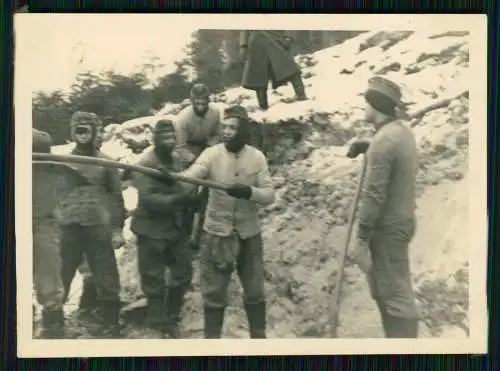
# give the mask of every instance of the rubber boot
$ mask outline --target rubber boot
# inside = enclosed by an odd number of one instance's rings
[[[268,100],[267,89],[259,89],[255,91],[257,92],[256,93],[259,106],[262,110],[267,110],[269,107]]]
[[[217,308],[219,307],[212,307],[204,306],[204,338],[209,339],[220,339],[221,337],[222,330],[224,319],[225,307]]]
[[[302,80],[301,76],[300,75],[291,79],[291,83],[293,87],[296,97],[297,101],[302,101],[307,100],[307,97],[305,93],[305,87]]]
[[[64,338],[64,314],[62,309],[52,310],[42,309],[42,324],[43,328],[41,333],[41,337],[45,339],[60,339]]]
[[[79,301],[79,317],[85,318],[89,316],[92,311],[96,309],[98,304],[97,297],[97,288],[93,280],[89,278],[84,280],[82,294]]]
[[[118,299],[117,301],[107,301],[101,302],[95,312],[97,318],[99,322],[101,329],[100,334],[102,338],[120,338],[122,334],[119,319],[121,307],[121,303]]]
[[[265,302],[255,304],[245,304],[245,310],[248,318],[250,338],[254,338],[259,339],[266,338],[266,307]]]
[[[418,330],[419,324],[418,320],[399,318],[385,313],[385,318],[383,321],[385,325],[385,332],[387,338],[400,338],[398,339],[407,338],[418,338]]]
[[[167,318],[166,325],[164,331],[166,337],[176,339],[182,338],[181,337],[179,326],[181,318],[180,319],[180,314],[184,301],[185,287],[175,287],[167,289],[166,302]]]

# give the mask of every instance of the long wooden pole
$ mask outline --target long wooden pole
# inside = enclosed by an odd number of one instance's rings
[[[183,182],[203,186],[220,190],[227,190],[229,186],[222,184],[201,179],[197,179],[188,177],[175,173],[166,172],[155,169],[137,165],[127,164],[112,160],[85,156],[67,155],[63,155],[43,153],[32,153],[32,160],[35,162],[74,163],[85,164],[114,168],[125,169],[142,173],[160,180],[165,180],[174,179]]]
[[[365,175],[367,166],[366,153],[363,156],[363,163],[361,172],[358,179],[356,192],[348,222],[348,228],[343,248],[341,251],[341,264],[336,276],[335,284],[333,294],[333,299],[331,302],[329,313],[330,313],[330,337],[334,338],[338,338],[338,328],[340,305],[345,264],[346,263],[347,253],[351,239],[355,219],[359,200]]]

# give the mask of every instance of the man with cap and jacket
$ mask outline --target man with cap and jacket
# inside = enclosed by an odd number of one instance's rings
[[[245,308],[249,324],[250,338],[266,338],[266,311],[264,287],[263,243],[258,214],[259,205],[268,205],[274,202],[275,194],[268,168],[267,161],[263,153],[257,149],[247,144],[249,139],[249,122],[246,110],[240,106],[233,106],[225,109],[222,125],[223,142],[206,149],[190,167],[180,174],[190,177],[209,180],[230,186],[227,191],[210,189],[203,228],[204,232],[200,248],[200,282],[204,303],[204,330],[205,338],[220,338],[223,324],[225,308],[227,304],[227,291],[232,272],[236,270],[243,286]]]
[[[188,210],[195,198],[195,189],[175,181],[161,181],[140,173],[134,173],[133,181],[138,193],[138,204],[131,221],[131,231],[137,236],[138,258],[138,268],[141,280],[141,288],[147,298],[146,325],[161,337],[180,338],[179,323],[184,296],[191,283],[192,277],[192,254],[188,244],[189,238],[189,228],[187,224]],[[176,134],[173,122],[167,119],[161,119],[155,125],[153,135],[153,146],[145,151],[138,160],[139,165],[166,171],[181,171],[182,167],[177,156],[173,151],[176,143]],[[170,279],[167,286],[165,275],[166,267],[170,267]]]
[[[102,336],[117,336],[119,332],[119,313],[121,308],[119,275],[114,250],[120,248],[124,242],[122,232],[125,216],[125,211],[120,179],[117,170],[88,164],[72,164],[73,167],[89,181],[90,185],[77,188],[66,197],[61,208],[61,230],[62,277],[66,295],[67,296],[76,271],[82,263],[85,255],[92,274],[92,280],[97,290],[98,300],[94,314],[103,327]],[[77,111],[72,116],[70,123],[71,135],[76,145],[71,155],[88,156],[109,159],[106,155],[97,150],[95,141],[101,126],[101,122],[95,113]],[[83,296],[88,288],[84,286]]]
[[[240,56],[245,62],[241,84],[244,88],[255,91],[257,96],[259,107],[263,110],[268,110],[268,97],[267,93],[269,81],[271,80],[273,89],[291,83],[295,92],[297,100],[307,100],[305,89],[301,76],[301,71],[290,52],[290,48],[292,40],[287,31],[271,30],[253,30],[240,32]]]
[[[416,177],[418,166],[417,145],[413,134],[404,121],[396,117],[402,95],[399,86],[386,78],[376,76],[369,80],[369,85],[365,95],[365,119],[375,125],[376,133],[370,142],[364,141],[354,142],[347,155],[352,158],[366,152],[367,162],[367,171],[360,200],[357,240],[351,258],[367,274],[372,294],[379,308],[386,338],[418,338],[418,328],[419,314],[412,285],[409,258],[409,245],[416,231]]]
[[[208,87],[202,83],[197,83],[193,85],[190,94],[191,104],[178,114],[175,121],[177,132],[177,144],[175,150],[184,169],[191,165],[204,149],[217,143],[220,141],[220,113],[217,107],[210,103],[210,92]],[[188,222],[192,228],[191,238],[190,242],[193,247],[198,248],[204,211],[206,204],[208,195],[208,191],[205,187],[200,187],[200,203],[191,212],[190,220]]]

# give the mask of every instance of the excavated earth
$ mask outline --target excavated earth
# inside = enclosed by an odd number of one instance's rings
[[[347,227],[347,221],[355,191],[360,162],[346,158],[347,144],[355,137],[369,137],[372,133],[369,126],[362,122],[362,92],[367,78],[374,73],[385,75],[402,84],[405,102],[419,146],[421,167],[418,176],[418,232],[411,246],[411,266],[421,314],[421,337],[468,337],[468,142],[469,106],[467,84],[468,58],[467,32],[456,31],[438,35],[420,32],[375,32],[362,34],[339,45],[297,59],[302,66],[310,100],[293,103],[291,87],[283,87],[271,94],[269,112],[256,111],[255,98],[242,88],[232,89],[216,97],[218,104],[240,103],[247,107],[255,122],[252,143],[267,154],[277,194],[276,203],[262,210],[268,310],[268,336],[274,338],[329,337],[329,316],[334,299],[333,294]],[[356,266],[346,265],[340,310],[339,338],[383,337],[379,315],[371,298],[365,278]],[[122,161],[129,162],[150,143],[151,117],[107,128],[109,135],[102,149]],[[123,301],[129,303],[142,299],[137,270],[135,236],[125,227],[127,245],[118,253]],[[183,313],[182,331],[186,338],[201,338],[203,328],[202,301],[199,289],[198,262],[195,258],[195,275]],[[230,302],[224,326],[224,338],[248,338],[248,327],[242,304],[241,286],[235,275],[229,289]],[[81,287],[81,277],[76,278],[67,308],[69,337],[91,338],[89,325],[77,322],[75,310]],[[149,334],[137,325],[126,324],[126,338],[146,338]],[[124,194],[129,211],[135,207],[136,195],[133,189],[124,185]],[[175,115],[186,103],[167,106],[156,115]],[[72,144],[54,150],[64,154]]]

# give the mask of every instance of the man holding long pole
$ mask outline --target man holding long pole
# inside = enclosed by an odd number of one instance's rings
[[[366,152],[367,158],[367,171],[360,199],[358,229],[355,246],[350,258],[367,274],[371,291],[380,311],[385,334],[389,338],[418,338],[418,325],[419,315],[412,286],[409,262],[409,245],[416,231],[416,192],[416,175],[418,164],[416,141],[412,132],[403,121],[397,118],[396,111],[402,96],[400,88],[393,82],[377,75],[369,80],[368,89],[365,94],[366,105],[365,119],[375,125],[376,133],[371,142],[355,142],[349,152],[350,158]]]
[[[206,149],[189,169],[183,171],[182,175],[200,179],[206,179],[228,185],[228,190],[210,189],[203,228],[205,233],[202,239],[200,254],[200,282],[204,303],[205,338],[220,338],[223,324],[225,308],[227,304],[227,291],[232,273],[236,270],[243,286],[245,308],[249,324],[250,338],[266,338],[266,312],[264,284],[263,244],[258,213],[258,205],[267,205],[273,203],[275,195],[265,156],[261,151],[247,144],[249,137],[249,119],[245,108],[238,106],[232,106],[225,109],[222,129],[224,142]]]

